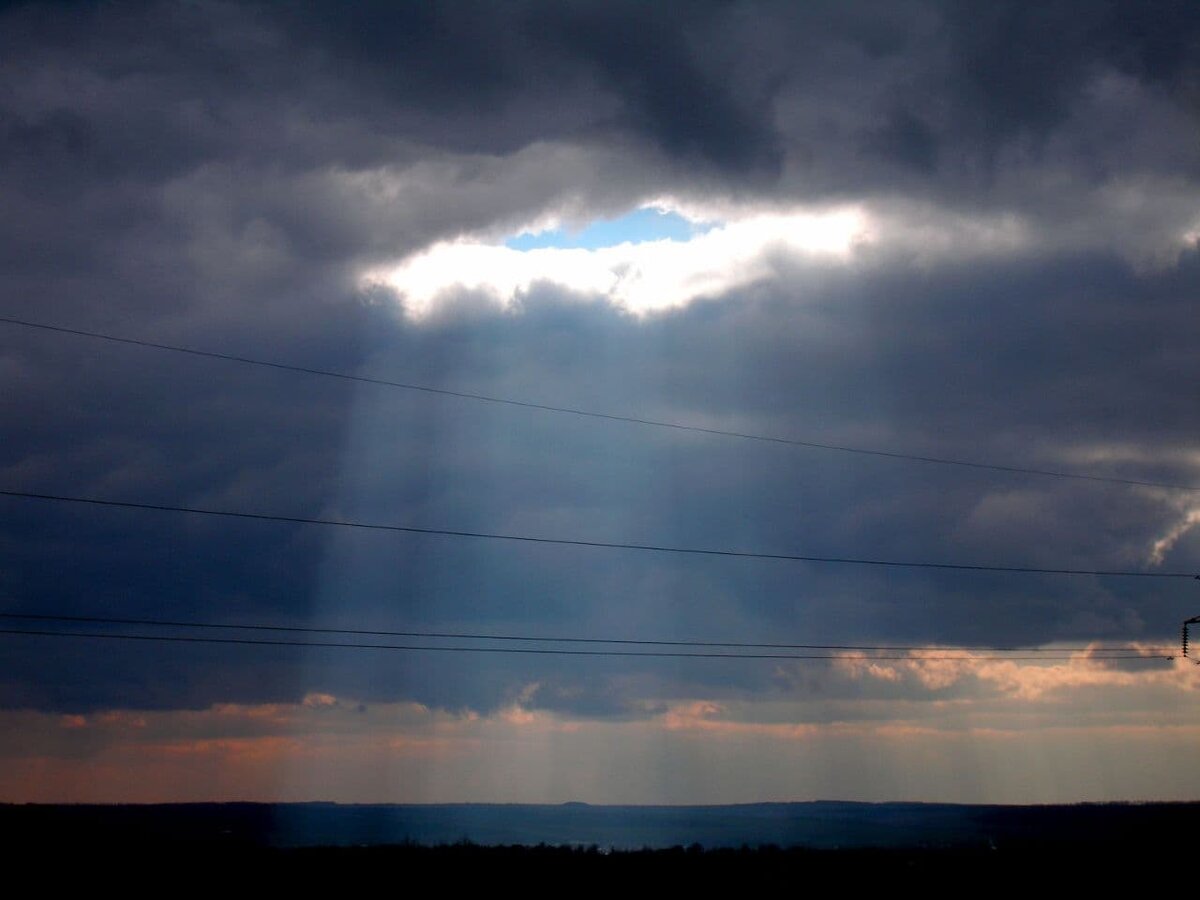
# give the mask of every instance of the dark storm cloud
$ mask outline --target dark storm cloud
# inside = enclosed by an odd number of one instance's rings
[[[952,36],[950,64],[964,76],[957,84],[963,106],[976,112],[980,127],[1003,134],[1018,131],[1043,131],[1066,116],[1085,82],[1100,66],[1110,66],[1173,94],[1196,90],[1196,54],[1200,32],[1200,17],[1192,4],[1171,1],[1140,4],[1064,2],[1033,5],[1017,3],[995,4],[984,8],[952,3],[945,6],[948,31]]]
[[[827,5],[823,4],[537,5],[18,5],[5,10],[0,48],[0,313],[419,383],[649,417],[727,423],[742,430],[1178,482],[1195,481],[1196,252],[1147,270],[1121,252],[1142,240],[1159,249],[1195,208],[1195,12],[1184,4]],[[443,527],[824,554],[1137,568],[1187,505],[1151,492],[938,469],[705,439],[362,388],[0,326],[3,487]],[[1113,581],[954,577],[522,548],[1,501],[3,606],[157,617],[699,639],[996,642],[1171,636],[1182,602],[1176,587]],[[834,273],[782,263],[768,282],[640,321],[604,302],[538,287],[511,313],[477,297],[425,324],[398,318],[385,292],[370,297],[358,285],[360,270],[465,231],[503,232],[547,210],[612,211],[666,192],[775,201],[886,196],[959,208],[1018,213],[1045,224],[1046,245],[962,264],[883,255]],[[770,667],[708,662],[649,663],[156,647],[14,639],[3,644],[0,701],[56,709],[293,700],[312,690],[481,710],[512,702],[535,682],[528,704],[595,715],[651,715],[656,697],[786,693]],[[1114,210],[1095,192],[1116,181],[1151,201]],[[1167,559],[1172,569],[1200,566],[1186,538]]]
[[[293,264],[314,258],[325,263],[418,248],[422,243],[575,198],[593,206],[627,205],[649,193],[697,190],[817,198],[896,192],[953,203],[1024,209],[1048,216],[1074,199],[1044,188],[1032,175],[1069,168],[1090,178],[1194,175],[1195,17],[1185,6],[1039,4],[995,4],[984,13],[963,5],[854,5],[686,4],[629,7],[587,4],[290,6],[131,4],[93,7],[20,6],[7,13],[2,77],[9,87],[0,111],[8,216],[4,244],[15,260],[47,259],[50,233],[57,265],[135,252],[110,241],[192,240],[203,221],[238,240],[251,225],[274,236]],[[553,157],[534,162],[538,176],[505,189],[502,156],[557,140],[580,146],[584,161]],[[379,185],[352,190],[336,175],[382,170],[412,175],[433,199],[401,191],[383,211]],[[580,176],[589,163],[603,169],[603,178]],[[1015,166],[1024,174],[1014,186],[1005,176]],[[170,208],[177,196],[192,216]]]
[[[129,370],[111,384],[72,388],[96,398],[123,394],[128,407],[110,433],[93,424],[86,469],[68,453],[35,472],[44,488],[69,480],[84,492],[306,514],[332,502],[336,515],[372,521],[689,545],[920,559],[1138,568],[1176,512],[1131,489],[958,472],[705,439],[684,441],[655,432],[364,389],[351,399],[335,386],[303,390],[290,377],[194,368],[178,372],[157,397]],[[953,270],[931,292],[928,273],[859,275],[798,307],[781,296],[734,297],[642,323],[608,306],[541,297],[516,318],[483,311],[416,328],[377,320],[368,370],[428,383],[656,416],[737,415],[755,431],[804,435],[818,423],[827,437],[869,427],[884,446],[967,454],[992,446],[1009,462],[1039,465],[1061,459],[1074,445],[1128,435],[1155,447],[1195,445],[1186,397],[1158,379],[1196,377],[1180,364],[1195,337],[1182,270],[1142,280],[1110,260],[1104,292],[1072,298],[1081,276],[1064,274],[1065,263],[1026,272],[1007,308],[981,330],[974,312],[944,307],[963,300]],[[44,511],[20,514],[7,593],[23,606],[96,612],[117,604],[131,615],[532,633],[705,639],[1006,644],[1095,638],[1168,640],[1184,598],[1172,585],[1044,578],[860,571],[774,563],[677,560],[614,552],[466,544],[443,539],[331,534],[254,524],[193,523],[120,512]],[[123,702],[156,704],[213,697],[283,699],[316,685],[372,702],[407,697],[452,708],[510,703],[526,683],[545,683],[529,703],[629,715],[666,672],[678,691],[774,690],[772,668],[741,663],[591,661],[317,653],[300,667],[293,651],[205,651],[194,665],[169,652],[140,649],[86,656],[39,678],[67,677],[56,699],[73,708],[104,701],[109,689],[95,669],[140,669],[146,659],[161,659],[180,679],[122,686]],[[1103,295],[1140,302],[1148,322],[1172,320],[1171,339],[1114,360]],[[239,400],[229,411],[199,404],[193,414],[170,414],[176,400],[189,410],[214,391]],[[926,346],[925,326],[903,326],[939,321],[937,347]],[[1166,458],[1158,478],[1185,478]],[[50,433],[44,454],[72,441]],[[1041,309],[1062,307],[1058,331]],[[1175,553],[1171,568],[1199,564]],[[112,457],[93,455],[120,437]]]
[[[379,103],[392,108],[416,108],[437,142],[460,150],[511,151],[530,141],[621,131],[643,136],[671,157],[732,172],[773,169],[778,163],[765,92],[745,97],[714,71],[695,45],[695,32],[710,32],[726,9],[716,3],[613,4],[446,4],[421,6],[369,3],[342,10],[318,3],[293,7],[284,21],[316,51],[322,63],[350,67]]]

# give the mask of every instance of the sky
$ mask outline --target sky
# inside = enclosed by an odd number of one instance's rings
[[[1188,2],[577,3],[8,3],[0,6],[0,734],[0,801],[331,800],[349,802],[711,803],[819,799],[1029,803],[1200,798],[1200,667],[1179,655],[1180,623],[1200,610],[1200,273],[1200,10]],[[793,655],[802,651],[699,647],[697,643],[822,645],[823,659],[733,659],[476,651],[568,649]],[[682,646],[484,640],[477,636],[685,642]],[[404,632],[392,637],[249,629],[261,626]],[[817,562],[768,556],[949,564],[983,569]],[[310,646],[317,642],[472,648],[400,650]],[[729,551],[738,556],[614,548],[595,544]],[[994,571],[988,567],[1127,573],[1108,575]]]

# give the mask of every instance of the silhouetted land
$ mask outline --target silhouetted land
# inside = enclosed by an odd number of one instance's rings
[[[1113,877],[1135,876],[1163,885],[1189,866],[1200,823],[1200,803],[1016,807],[921,804],[800,803],[702,807],[527,806],[517,805],[347,806],[328,804],[197,804],[141,806],[0,805],[0,829],[9,861],[70,861],[62,873],[169,870],[209,879],[239,873],[306,883],[349,873],[384,877],[421,872],[442,877],[533,878],[547,888],[565,878],[632,884],[641,878],[666,876],[694,883],[786,884],[788,878],[850,878],[858,885],[937,884],[979,887],[1000,883],[1015,885],[1047,877],[1101,884]]]

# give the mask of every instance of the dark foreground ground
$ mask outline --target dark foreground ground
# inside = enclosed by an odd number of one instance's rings
[[[813,890],[911,887],[950,892],[1043,887],[1049,883],[1113,888],[1133,881],[1143,890],[1195,886],[1195,848],[1200,835],[1200,803],[1021,807],[986,807],[910,804],[758,804],[730,807],[448,806],[444,807],[224,804],[145,806],[48,806],[0,805],[0,837],[9,871],[37,875],[59,884],[120,883],[144,889],[207,889],[248,884],[295,887],[377,885],[399,892],[413,889],[413,877],[447,890],[456,887],[512,887],[540,893],[595,888],[630,890],[653,883],[696,888]],[[482,841],[478,835],[559,829],[565,834],[605,833],[622,838],[622,821],[630,834],[655,832],[660,843],[642,848],[576,841]],[[459,841],[360,840],[364,816],[384,838],[398,827],[429,831],[455,823],[467,831]],[[712,844],[662,844],[671,831],[681,835],[704,832],[724,836]],[[764,831],[819,837],[782,844],[752,839]],[[739,830],[748,839],[734,843]]]
[[[795,895],[840,893],[857,898],[865,890],[910,890],[937,895],[983,894],[1057,890],[1103,892],[1135,888],[1140,892],[1194,883],[1192,855],[1162,848],[1113,851],[1089,846],[1012,848],[1005,850],[943,848],[823,850],[771,847],[705,850],[698,847],[630,851],[534,846],[487,847],[472,845],[295,848],[163,847],[152,844],[117,848],[48,847],[7,855],[9,876],[37,874],[62,892],[118,887],[124,895],[242,895],[251,890],[322,892],[387,892],[398,897],[418,893],[453,896],[462,891],[519,890],[522,895],[582,895],[614,891],[644,893],[655,890],[710,892],[786,891]]]

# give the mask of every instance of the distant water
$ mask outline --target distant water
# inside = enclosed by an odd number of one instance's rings
[[[252,804],[248,803],[86,806],[0,805],[0,833],[22,836],[23,842],[105,841],[212,842],[277,847],[382,845],[406,843],[445,844],[467,841],[485,845],[563,845],[623,849],[658,848],[699,844],[705,848],[774,846],[815,848],[990,847],[1071,842],[1128,844],[1155,840],[1155,835],[1200,834],[1200,803],[1110,804],[1024,807],[904,803],[809,802],[705,806],[635,806],[467,804],[427,805]]]

